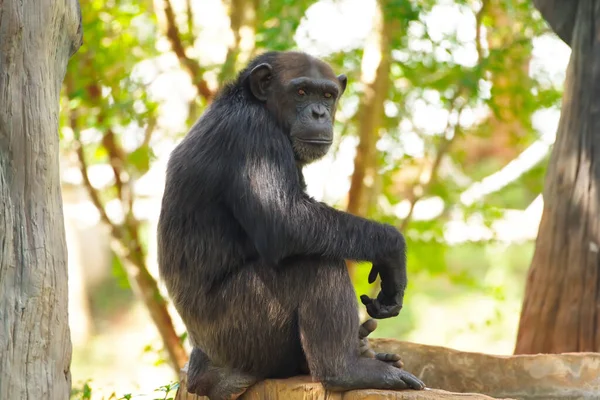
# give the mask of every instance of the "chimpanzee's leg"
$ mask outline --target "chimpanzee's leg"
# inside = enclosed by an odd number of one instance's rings
[[[299,324],[301,341],[312,375],[328,389],[337,391],[367,388],[378,389],[421,389],[425,386],[420,380],[407,372],[374,358],[361,357],[356,345],[356,339],[359,335],[359,325],[355,293],[344,263],[340,262],[328,261],[328,265],[323,265],[326,260],[320,260],[323,264],[312,270],[311,277],[307,278],[304,285],[305,296],[299,307]]]
[[[232,369],[213,365],[206,354],[199,347],[193,347],[188,364],[187,381],[187,391],[202,396],[206,396],[211,400],[225,399],[232,400],[236,399],[258,380],[255,377]]]
[[[188,391],[201,395],[208,395],[211,400],[233,399],[255,382],[267,378],[288,377],[302,373],[302,362],[306,363],[300,342],[297,314],[302,278],[307,272],[299,268],[277,269],[257,263],[248,265],[227,280],[217,285],[208,293],[197,291],[180,311],[188,329],[189,336],[194,348],[188,364]]]
[[[399,389],[411,387],[422,388],[422,383],[410,374],[377,359],[360,357],[359,346],[360,340],[356,298],[344,263],[316,258],[288,259],[277,268],[261,265],[248,265],[227,281],[209,293],[197,293],[192,302],[181,311],[194,310],[194,315],[184,316],[192,344],[197,347],[189,364],[188,385],[209,395],[211,400],[235,398],[255,382],[267,378],[283,378],[307,372],[303,365],[307,360],[311,375],[333,390],[347,390],[357,388],[380,388]]]

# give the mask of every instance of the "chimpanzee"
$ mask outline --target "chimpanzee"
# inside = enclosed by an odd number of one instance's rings
[[[338,101],[348,83],[345,75],[336,76],[327,63],[301,52],[267,52],[253,59],[233,82],[226,85],[172,153],[167,167],[166,180],[158,229],[158,254],[160,274],[177,309],[186,325],[193,348],[188,367],[188,391],[215,399],[236,398],[259,379],[288,377],[307,371],[329,390],[338,391],[364,388],[387,389],[423,389],[423,383],[411,374],[399,368],[395,354],[363,355],[358,342],[374,329],[372,319],[360,327],[355,294],[345,263],[346,259],[373,262],[369,283],[381,276],[381,291],[374,300],[364,295],[360,298],[372,318],[396,317],[401,309],[407,280],[404,236],[394,227],[342,212],[312,199],[304,191],[303,166],[324,156],[332,144],[334,120]]]

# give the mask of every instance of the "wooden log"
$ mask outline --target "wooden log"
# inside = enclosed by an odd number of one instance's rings
[[[509,397],[524,400],[600,400],[600,353],[574,353],[501,356],[474,352],[466,352],[443,347],[425,345],[389,339],[371,339],[370,343],[375,351],[395,353],[401,356],[405,369],[421,379],[429,388],[438,388],[454,392],[470,392],[481,393],[497,398]]]
[[[259,382],[247,390],[238,400],[493,400],[493,398],[482,394],[464,393],[453,393],[436,389],[426,389],[422,391],[409,390],[395,391],[375,390],[371,389],[342,392],[330,392],[325,390],[320,382],[312,382],[310,376],[298,376],[287,379],[271,379]],[[175,399],[180,400],[207,400],[207,397],[187,393],[185,389],[185,373],[182,373],[181,385]]]
[[[424,391],[396,391],[360,390],[341,393],[326,392],[320,383],[311,381],[310,377],[302,376],[285,379],[263,381],[250,388],[239,400],[271,399],[276,400],[317,400],[321,399],[336,400],[367,400],[384,399],[388,400],[479,399],[560,400],[600,400],[600,353],[574,353],[503,356],[461,351],[443,347],[425,345],[389,339],[370,339],[370,344],[375,351],[397,353],[402,357],[404,368],[425,382],[429,389]],[[180,390],[177,395],[176,400],[206,400],[206,398],[188,394],[186,390],[185,371],[182,371]]]
[[[77,0],[46,1],[0,0],[0,399],[13,400],[33,399],[56,400],[68,399],[71,388],[71,343],[68,322],[67,258],[59,168],[59,95],[69,59],[82,43],[81,13]]]

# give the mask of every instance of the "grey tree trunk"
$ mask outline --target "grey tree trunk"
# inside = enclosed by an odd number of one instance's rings
[[[82,41],[80,8],[77,0],[48,1],[44,0],[0,0],[0,399],[64,400],[69,398],[71,383],[70,370],[71,346],[67,314],[67,260],[58,164],[58,126],[59,94],[69,58],[79,47]]]

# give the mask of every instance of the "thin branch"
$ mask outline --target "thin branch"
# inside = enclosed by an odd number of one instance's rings
[[[478,56],[478,63],[480,63],[483,58],[483,52],[481,42],[481,33],[483,22],[483,18],[486,12],[489,5],[489,0],[482,0],[481,8],[478,11],[475,16],[476,20],[476,37],[475,39],[476,49]]]
[[[164,5],[164,9],[167,25],[167,30],[166,35],[171,45],[173,51],[179,59],[179,61],[191,76],[193,85],[197,88],[199,95],[205,99],[208,102],[212,101],[214,95],[213,91],[209,88],[207,83],[203,78],[203,70],[198,62],[188,57],[181,39],[181,35],[175,19],[175,15],[170,0],[163,0]]]
[[[107,214],[100,198],[99,192],[93,186],[89,177],[87,160],[86,159],[83,145],[81,141],[80,133],[78,125],[78,113],[77,109],[71,109],[67,111],[68,115],[69,124],[74,136],[74,144],[79,163],[79,168],[82,178],[84,186],[89,195],[92,202],[96,208],[100,215],[101,220],[105,222],[112,230],[118,230],[117,224],[113,222]],[[74,90],[72,80],[68,75],[65,80],[65,85],[68,93],[72,93]]]
[[[249,27],[255,32],[256,18],[256,12],[257,2],[248,0],[232,0],[229,6],[230,29],[234,37],[233,43],[229,46],[226,57],[218,77],[220,84],[228,80],[234,76],[237,63],[246,59],[255,47],[253,43],[250,49],[242,49],[242,28]]]
[[[465,106],[462,106],[457,109],[457,122],[454,124],[452,137],[448,139],[445,135],[441,140],[427,180],[423,185],[422,189],[422,193],[418,196],[414,194],[414,186],[413,188],[409,211],[407,215],[403,220],[399,228],[400,231],[404,231],[411,219],[416,205],[425,195],[427,195],[432,185],[437,179],[439,168],[444,157],[449,151],[452,145],[460,132],[460,117]],[[447,124],[444,130],[445,134],[450,129],[452,113],[454,107],[452,107],[449,114]]]
[[[155,325],[161,336],[171,364],[177,373],[187,360],[187,355],[176,332],[170,315],[166,306],[166,302],[159,291],[157,282],[147,269],[145,259],[145,253],[139,235],[139,223],[133,214],[133,195],[131,184],[131,179],[127,179],[124,186],[128,191],[127,196],[119,197],[122,205],[126,200],[122,197],[127,197],[129,208],[125,214],[125,224],[118,224],[110,219],[100,198],[99,192],[92,186],[88,173],[88,166],[80,136],[77,120],[77,110],[69,110],[69,123],[74,135],[74,141],[84,185],[88,192],[91,200],[99,213],[102,221],[109,227],[111,236],[111,248],[119,256],[127,270],[132,287],[136,293],[144,302]],[[109,128],[104,135],[102,144],[107,149],[116,178],[120,176],[126,159],[125,153],[116,140],[114,132]],[[98,99],[101,92],[98,85],[93,85],[88,88],[88,92],[94,100]],[[73,92],[72,80],[67,76],[66,81],[68,94]],[[100,115],[98,121],[104,120],[104,115]],[[151,138],[148,132],[145,140]]]
[[[79,130],[76,125],[76,117],[72,116],[75,112],[73,109],[69,114],[70,125],[74,135],[74,141],[76,153],[78,157],[80,173],[81,173],[84,185],[89,195],[92,202],[99,213],[102,221],[103,221],[113,229],[118,230],[118,225],[112,221],[106,212],[101,200],[97,189],[93,187],[89,178],[87,161],[84,153],[83,144],[81,143]]]
[[[191,0],[186,0],[186,7],[187,21],[188,37],[189,41],[192,45],[195,43],[196,39],[194,32],[194,18],[193,9],[191,4]]]
[[[103,135],[102,142],[103,147],[107,150],[109,158],[109,163],[111,166],[115,180],[115,185],[119,199],[123,200],[124,195],[123,192],[124,186],[122,170],[124,157],[121,150],[117,145],[114,132],[109,127]],[[102,125],[102,114],[98,118],[98,122]]]
[[[436,157],[431,167],[429,178],[423,186],[421,195],[417,196],[414,192],[415,185],[412,187],[409,212],[402,222],[399,228],[400,231],[404,232],[407,226],[410,221],[416,205],[429,191],[432,185],[437,178],[438,171],[443,157],[447,154],[456,138],[460,133],[460,117],[465,106],[463,105],[457,109],[457,122],[453,127],[453,135],[449,139],[444,136],[441,140],[440,144],[436,153]],[[451,102],[452,106],[449,115],[446,127],[444,129],[444,133],[447,133],[451,126],[451,115],[453,110],[455,110],[454,103],[458,97],[458,93]],[[377,285],[371,288],[370,295],[372,297],[376,296],[379,289]],[[377,281],[381,281],[379,277]]]
[[[150,141],[156,127],[156,118],[153,116],[151,116],[148,121],[144,134],[144,138],[140,146],[141,147],[149,146]]]

